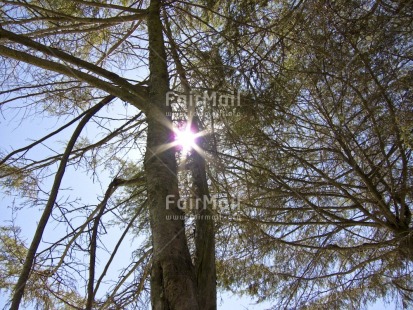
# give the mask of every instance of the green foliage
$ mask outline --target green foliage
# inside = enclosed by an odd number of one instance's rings
[[[0,167],[0,184],[4,189],[6,194],[20,193],[18,195],[32,199],[36,199],[38,193],[37,192],[38,179],[29,171],[10,165],[2,164]]]
[[[57,279],[53,279],[53,275],[51,271],[46,269],[40,269],[37,265],[32,272],[30,279],[27,284],[27,293],[24,299],[25,303],[35,305],[36,309],[54,309],[59,310],[72,309],[76,305],[81,305],[82,300],[75,291],[68,290],[68,287],[64,288],[60,287]],[[28,250],[20,238],[21,229],[17,227],[11,226],[0,226],[0,290],[10,294],[13,290]]]
[[[230,157],[222,156],[227,168],[223,177],[232,181],[220,184],[224,192],[236,192],[242,197],[241,212],[243,221],[230,223],[239,229],[225,230],[219,237],[224,248],[218,268],[224,287],[254,295],[261,301],[273,297],[282,308],[361,308],[378,298],[399,298],[405,306],[412,302],[411,292],[404,289],[411,286],[411,259],[400,252],[411,246],[406,235],[411,236],[411,193],[412,186],[410,137],[411,123],[408,117],[412,106],[412,97],[404,90],[405,74],[413,69],[403,59],[411,56],[411,29],[405,18],[407,7],[397,12],[385,6],[366,7],[356,0],[352,5],[337,2],[333,4],[309,2],[293,9],[286,7],[273,22],[272,38],[277,42],[254,64],[255,106],[242,107],[246,118],[233,120],[224,133],[234,146]],[[248,46],[261,56],[251,40]],[[248,114],[254,118],[250,123],[245,121]],[[249,59],[242,63],[247,69]],[[405,283],[398,287],[397,280]]]

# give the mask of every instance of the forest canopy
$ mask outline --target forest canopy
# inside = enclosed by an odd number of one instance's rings
[[[413,165],[411,156],[413,141],[413,2],[384,0],[324,1],[250,1],[72,0],[7,0],[0,3],[0,127],[3,132],[0,147],[1,224],[0,231],[0,290],[13,310],[33,304],[42,309],[217,309],[217,290],[226,290],[284,309],[361,309],[378,300],[386,300],[401,308],[413,307],[413,225],[412,221]]]

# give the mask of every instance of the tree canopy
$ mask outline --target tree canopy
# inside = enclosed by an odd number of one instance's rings
[[[43,309],[137,309],[151,306],[155,309],[216,309],[216,286],[284,309],[363,308],[380,298],[394,303],[401,308],[413,307],[412,285],[413,239],[412,207],[413,169],[411,154],[413,141],[412,64],[413,1],[227,1],[31,0],[9,0],[0,4],[0,111],[3,123],[30,129],[10,145],[0,144],[0,181],[3,196],[12,201],[10,224],[1,226],[0,245],[0,289],[6,292],[12,309],[32,303]],[[23,236],[23,215],[29,210],[38,216],[34,236]],[[174,140],[178,131],[187,126],[196,135],[188,150]],[[192,206],[204,198],[199,209]],[[35,129],[33,120],[42,124]]]

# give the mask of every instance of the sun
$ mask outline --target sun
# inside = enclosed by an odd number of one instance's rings
[[[178,146],[182,148],[183,152],[187,152],[194,148],[196,145],[196,140],[197,136],[188,126],[182,130],[177,130],[175,133],[175,140]]]

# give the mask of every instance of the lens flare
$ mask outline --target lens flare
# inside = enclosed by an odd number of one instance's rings
[[[188,127],[182,130],[179,130],[176,132],[175,139],[176,142],[182,149],[185,152],[189,151],[196,146],[196,134]]]

